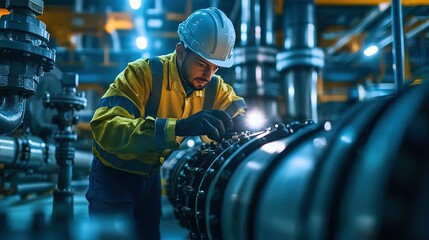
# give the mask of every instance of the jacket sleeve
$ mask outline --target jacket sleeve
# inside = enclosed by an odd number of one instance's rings
[[[146,103],[150,94],[152,82],[152,76],[147,60],[140,59],[128,65],[118,76],[101,99],[90,123],[90,127],[96,144],[102,148],[106,152],[120,156],[124,159],[132,159],[152,153],[156,153],[160,154],[166,149],[176,150],[178,146],[175,137],[175,129],[176,119],[171,118],[157,119],[150,117],[144,118]]]
[[[241,97],[237,96],[235,92],[232,87],[229,84],[225,83],[223,79],[219,76],[219,81],[217,93],[215,102],[214,107],[216,109],[221,109],[226,111],[231,117],[235,117],[237,115],[241,113],[244,113],[247,106],[244,99]]]

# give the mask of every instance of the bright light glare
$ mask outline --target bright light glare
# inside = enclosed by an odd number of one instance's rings
[[[353,142],[352,141],[351,137],[346,135],[342,135],[341,137],[340,135],[340,139],[344,142],[349,144]]]
[[[332,129],[332,125],[331,122],[328,121],[324,123],[324,128],[326,131],[330,131]]]
[[[145,49],[146,49],[147,45],[148,45],[147,38],[145,37],[141,37],[143,36],[139,37],[136,40],[136,44],[138,48],[142,50]]]
[[[195,140],[191,139],[189,139],[188,141],[187,139],[186,145],[190,148],[194,147],[196,143]]]
[[[246,112],[246,123],[249,128],[256,129],[263,127],[266,122],[266,120],[264,115],[262,112],[255,110],[251,111],[250,110],[247,114]]]
[[[141,6],[141,0],[129,0],[130,7],[135,10],[139,9]]]
[[[240,27],[241,31],[241,40],[244,42],[248,41],[247,40],[247,25],[246,23],[242,23]]]
[[[366,50],[365,48],[364,55],[367,56],[371,56],[377,53],[379,49],[378,48],[377,46],[372,46],[368,47]]]
[[[251,162],[253,161],[249,162],[246,164],[246,167],[251,169],[254,170],[260,170],[262,169],[262,165],[261,164],[257,162]]]
[[[163,25],[163,21],[160,19],[149,19],[147,22],[147,26],[153,28],[161,28]]]
[[[327,146],[327,142],[326,138],[322,137],[318,137],[318,138],[313,139],[313,143],[315,147],[322,148],[326,147]]]
[[[268,143],[262,146],[260,149],[270,154],[280,153],[281,152],[286,148],[286,144],[284,142],[278,141],[273,141],[275,142]]]

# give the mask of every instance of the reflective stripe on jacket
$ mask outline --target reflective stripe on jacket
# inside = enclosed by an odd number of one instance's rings
[[[94,155],[102,161],[105,165],[137,174],[149,175],[159,167],[172,151],[178,149],[181,138],[175,136],[176,119],[185,118],[202,110],[204,101],[205,89],[195,91],[188,97],[181,83],[176,64],[176,52],[158,57],[163,65],[163,79],[161,97],[156,118],[151,116],[144,118],[146,105],[152,89],[152,74],[148,59],[139,59],[130,63],[116,78],[102,98],[90,123],[91,130],[94,138],[93,151]],[[244,100],[236,95],[231,86],[225,83],[221,77],[217,75],[218,79],[217,91],[213,108],[224,110],[232,116],[244,112],[245,104]]]

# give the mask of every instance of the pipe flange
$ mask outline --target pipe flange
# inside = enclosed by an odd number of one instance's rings
[[[276,59],[277,59],[277,63],[276,67],[279,72],[284,71],[290,68],[299,66],[319,68],[320,70],[324,65],[324,53],[322,49],[318,48],[306,48],[302,49],[298,49],[288,50],[277,54]]]
[[[239,47],[234,50],[234,65],[240,65],[249,63],[254,62],[260,63],[275,64],[276,60],[277,49],[273,47],[258,47],[252,46],[254,47]]]
[[[36,15],[42,14],[43,10],[43,1],[39,0],[18,0],[14,1],[6,1],[4,5],[11,13],[0,18],[0,68],[1,72],[0,81],[0,90],[17,92],[27,98],[35,93],[40,78],[44,73],[49,71],[54,68],[55,54],[55,50],[48,48],[49,34],[46,30],[46,25],[42,22],[36,19]]]
[[[52,108],[55,108],[59,110],[80,110],[86,107],[87,101],[84,96],[83,92],[78,92],[76,91],[78,84],[78,75],[71,73],[64,73],[61,81],[62,85],[62,92],[58,94],[52,95],[52,96],[48,93],[45,94],[43,101],[44,106]]]

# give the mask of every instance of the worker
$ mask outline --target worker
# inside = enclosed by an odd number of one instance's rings
[[[235,30],[231,21],[221,10],[212,7],[195,11],[177,27],[180,40],[171,54],[148,58],[142,58],[130,63],[116,78],[101,99],[90,122],[90,126],[94,139],[92,150],[94,155],[89,176],[89,186],[86,196],[89,203],[89,213],[91,217],[100,214],[121,214],[133,222],[138,239],[160,239],[161,196],[160,167],[169,154],[178,149],[181,141],[187,136],[198,136],[207,141],[220,141],[233,126],[232,118],[245,112],[246,106],[244,99],[236,95],[232,87],[225,82],[220,76],[215,74],[220,67],[231,67],[233,63],[232,54],[235,41]]]

